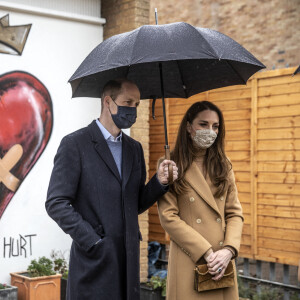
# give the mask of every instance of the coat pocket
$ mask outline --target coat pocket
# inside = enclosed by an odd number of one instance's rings
[[[97,258],[101,256],[101,252],[103,251],[102,247],[103,248],[106,238],[104,238],[106,237],[102,238],[86,252],[85,253],[86,256],[90,258]]]
[[[102,224],[98,224],[94,229],[97,234],[102,238],[105,236],[104,228],[103,228]]]

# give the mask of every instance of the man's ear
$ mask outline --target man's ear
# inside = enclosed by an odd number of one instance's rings
[[[111,98],[110,96],[106,95],[103,100],[103,103],[104,107],[108,108],[109,107],[109,103]]]

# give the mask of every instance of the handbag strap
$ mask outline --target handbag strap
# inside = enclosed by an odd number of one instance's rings
[[[208,270],[204,273],[201,273],[197,265],[196,267],[198,274],[203,276],[209,273]]]
[[[203,276],[208,274],[209,273],[208,269],[205,273],[201,273],[197,265],[196,267],[198,274]],[[223,277],[229,276],[233,274],[234,273],[233,269],[230,273],[226,274],[223,275]]]

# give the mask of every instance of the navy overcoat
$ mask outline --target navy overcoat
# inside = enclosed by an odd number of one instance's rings
[[[94,120],[88,127],[79,130],[63,138],[54,160],[54,166],[49,185],[46,204],[46,211],[73,240],[71,250],[67,294],[67,300],[139,300],[139,244],[141,236],[138,223],[138,214],[143,212],[147,209],[161,196],[166,192],[167,188],[161,185],[155,174],[145,186],[146,172],[143,151],[139,143],[123,133],[122,138],[122,179],[120,178],[116,164],[109,148],[97,124]],[[95,244],[100,239],[99,243]]]

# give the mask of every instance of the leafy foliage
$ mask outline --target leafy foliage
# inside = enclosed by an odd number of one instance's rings
[[[53,271],[53,262],[49,259],[44,256],[40,258],[39,259],[38,261],[34,259],[31,262],[27,269],[28,272],[30,277],[34,277],[45,276],[53,275],[57,274]]]
[[[260,284],[261,288],[259,293],[257,293],[256,288],[257,285],[253,283],[248,283],[249,287],[245,285],[242,279],[238,276],[238,282],[239,296],[244,299],[255,300],[283,300],[284,296],[283,295],[283,290],[279,288],[276,288],[271,285],[266,285]],[[290,293],[290,300],[298,300],[300,299],[297,293]]]
[[[282,298],[282,294],[279,293],[278,289],[269,287],[263,287],[260,293],[253,296],[253,300],[270,300],[268,299],[277,300],[281,300]]]
[[[68,279],[68,269],[62,276],[63,279]]]
[[[7,288],[9,287],[5,284],[1,284],[0,282],[0,290],[2,290]]]
[[[50,255],[53,261],[54,265],[54,267],[53,268],[56,273],[62,274],[62,278],[67,279],[68,277],[68,265],[66,260],[61,252],[55,251],[53,250]]]
[[[152,287],[154,290],[157,289],[161,289],[161,294],[164,298],[166,295],[166,278],[162,278],[158,276],[152,276],[150,280],[150,282],[148,282],[148,286]]]

